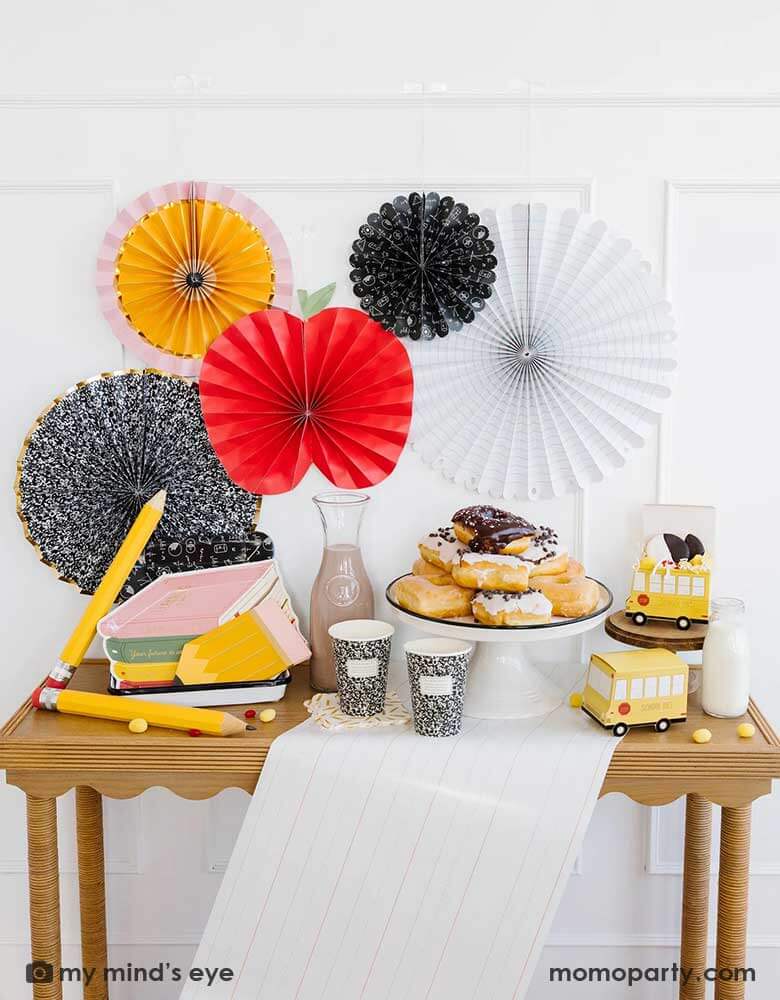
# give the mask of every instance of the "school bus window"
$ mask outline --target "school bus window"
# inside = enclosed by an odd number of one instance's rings
[[[634,578],[634,589],[638,591],[643,591],[645,588],[645,577],[643,573],[637,571]]]
[[[678,577],[678,594],[682,596],[689,596],[691,592],[691,581],[689,577],[685,576]]]
[[[703,596],[705,592],[705,583],[704,579],[696,576],[693,580],[693,594],[696,596]]]
[[[668,697],[671,690],[671,677],[668,675],[659,677],[659,696],[664,697]]]
[[[643,681],[641,677],[639,678],[633,678],[631,681],[631,698],[641,698],[643,695]]]
[[[675,594],[675,577],[668,573],[664,579],[663,585],[663,589],[664,593],[669,594]]]
[[[645,697],[650,698],[655,698],[657,695],[658,678],[654,677],[647,677],[645,680]]]
[[[650,578],[650,589],[649,587],[651,593],[661,593],[662,585],[660,576],[656,574],[652,574]]]
[[[625,701],[627,696],[627,681],[624,679],[618,679],[615,684],[615,701]]]
[[[588,676],[588,684],[600,695],[606,699],[610,699],[611,687],[610,679],[595,663],[591,663]]]
[[[682,674],[674,674],[672,680],[672,691],[673,695],[682,695],[684,688],[684,678]]]

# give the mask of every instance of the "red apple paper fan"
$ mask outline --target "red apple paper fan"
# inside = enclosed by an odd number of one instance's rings
[[[384,480],[394,468],[407,439],[412,412],[413,376],[404,344],[359,310],[348,308],[329,308],[304,321],[280,309],[255,312],[234,322],[211,346],[205,356],[200,376],[201,403],[209,438],[226,471],[235,483],[262,494],[277,494],[293,490],[313,463],[334,485],[343,488],[364,488]]]

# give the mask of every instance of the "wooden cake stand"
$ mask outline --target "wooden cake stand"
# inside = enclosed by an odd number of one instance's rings
[[[641,626],[635,624],[625,611],[620,610],[607,617],[604,623],[606,634],[624,644],[642,648],[664,648],[676,652],[702,650],[708,626],[704,623],[692,623],[689,629],[681,631],[673,621],[651,619]]]

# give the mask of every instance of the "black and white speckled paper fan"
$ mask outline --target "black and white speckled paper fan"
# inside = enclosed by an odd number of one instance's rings
[[[183,378],[149,369],[105,373],[71,387],[42,413],[28,433],[19,456],[16,484],[17,508],[27,536],[43,560],[65,580],[76,584],[86,593],[93,593],[144,502],[163,487],[168,493],[159,533],[170,536],[246,536],[254,529],[259,499],[232,484],[211,447],[203,424],[197,384]]]
[[[472,322],[490,295],[495,277],[496,258],[488,229],[466,205],[434,192],[400,195],[370,215],[361,227],[350,258],[352,287],[363,309],[386,329],[414,340],[442,337]]]

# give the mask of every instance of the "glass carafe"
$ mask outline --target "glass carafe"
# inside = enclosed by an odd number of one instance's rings
[[[359,533],[364,510],[370,498],[367,494],[344,492],[325,492],[312,497],[321,517],[324,535],[324,545],[321,565],[312,589],[310,609],[311,684],[317,691],[336,691],[336,676],[332,645],[328,630],[331,625],[342,621],[358,619],[372,619],[374,615],[374,599],[372,587],[364,565],[359,545]]]

